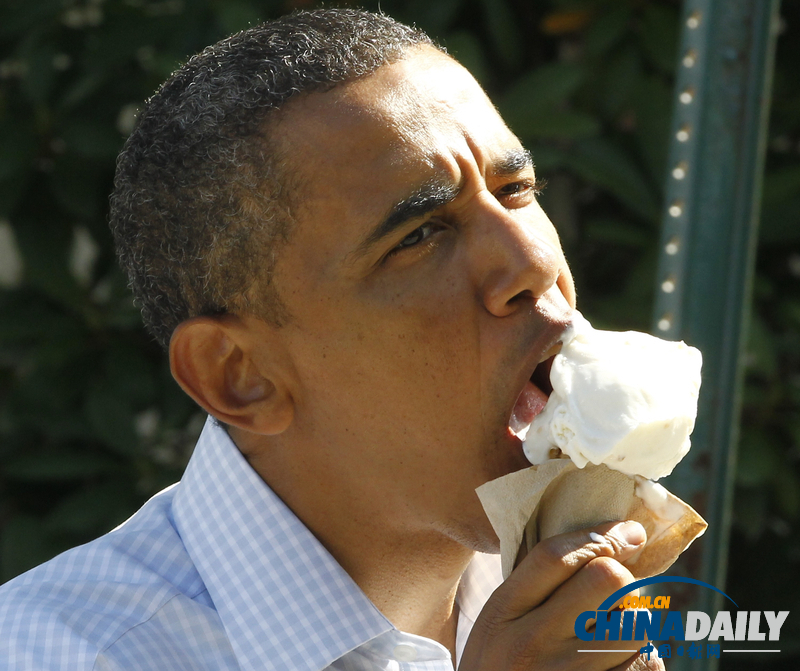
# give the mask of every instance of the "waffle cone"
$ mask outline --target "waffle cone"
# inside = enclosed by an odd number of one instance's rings
[[[682,500],[665,491],[666,498],[657,505],[650,504],[639,495],[648,482],[637,476],[629,476],[603,466],[588,465],[580,470],[567,458],[551,460],[491,481],[478,488],[477,492],[488,517],[500,540],[501,558],[504,578],[508,576],[515,566],[536,543],[552,536],[591,527],[604,522],[630,520],[638,521],[645,527],[648,539],[642,550],[624,563],[637,580],[664,572],[691,543],[706,530],[707,525],[701,516]]]

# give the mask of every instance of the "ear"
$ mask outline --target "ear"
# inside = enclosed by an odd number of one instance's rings
[[[172,375],[184,391],[205,410],[220,421],[257,434],[274,435],[281,433],[289,427],[294,417],[294,401],[280,367],[270,365],[271,356],[260,356],[258,367],[253,354],[254,342],[261,348],[270,348],[261,331],[255,339],[244,321],[235,315],[226,314],[218,316],[192,318],[181,323],[170,338],[169,356]]]

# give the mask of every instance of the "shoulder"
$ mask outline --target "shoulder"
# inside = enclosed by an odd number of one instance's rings
[[[9,671],[120,669],[128,671],[165,668],[238,668],[215,661],[215,666],[208,666],[199,659],[165,666],[165,653],[190,648],[188,655],[209,653],[203,647],[219,646],[222,656],[230,648],[211,599],[173,524],[171,510],[174,487],[157,495],[126,523],[91,543],[75,548],[24,574],[0,587],[0,658],[10,660]]]

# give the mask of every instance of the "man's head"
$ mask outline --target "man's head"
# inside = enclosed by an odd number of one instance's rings
[[[285,170],[271,130],[272,120],[288,99],[307,92],[324,91],[340,83],[368,75],[383,64],[398,59],[411,46],[431,43],[426,35],[384,16],[355,10],[320,10],[297,13],[232,36],[204,50],[179,69],[148,102],[119,158],[111,209],[111,222],[120,261],[128,275],[147,328],[166,349],[175,326],[189,318],[241,310],[257,313],[279,324],[287,318],[287,310],[271,287],[271,264],[290,231],[292,202],[303,196],[292,191],[292,175]]]
[[[267,122],[269,149],[280,158],[281,175],[290,175],[291,231],[276,250],[259,240],[249,253],[270,268],[270,286],[292,317],[281,325],[240,309],[182,320],[170,342],[171,370],[180,384],[200,405],[229,426],[232,437],[256,470],[335,554],[341,539],[434,532],[472,548],[490,549],[496,540],[474,492],[476,486],[526,465],[519,440],[508,429],[512,410],[522,412],[534,373],[552,352],[575,304],[572,280],[554,228],[537,203],[533,162],[473,78],[457,62],[420,39],[366,75],[290,98]],[[261,277],[252,292],[263,292]]]

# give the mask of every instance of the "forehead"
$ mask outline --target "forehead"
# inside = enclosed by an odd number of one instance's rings
[[[393,205],[432,180],[462,184],[466,173],[478,172],[520,146],[474,78],[452,58],[429,46],[412,48],[400,61],[383,66],[369,76],[324,92],[301,96],[286,105],[273,130],[292,188],[297,227],[320,229],[337,221],[336,237],[329,242],[345,246],[353,242],[348,236],[358,237],[364,228],[385,217]],[[328,230],[314,230],[314,234],[328,234]]]
[[[436,155],[444,149],[462,150],[466,140],[485,152],[497,145],[515,141],[486,95],[468,71],[450,57],[429,46],[412,48],[400,61],[383,66],[374,73],[357,81],[338,86],[326,93],[313,93],[290,102],[286,107],[277,133],[292,167],[302,170],[304,160],[311,157],[325,165],[340,163],[346,158],[356,158],[358,163],[427,159],[434,164]]]

